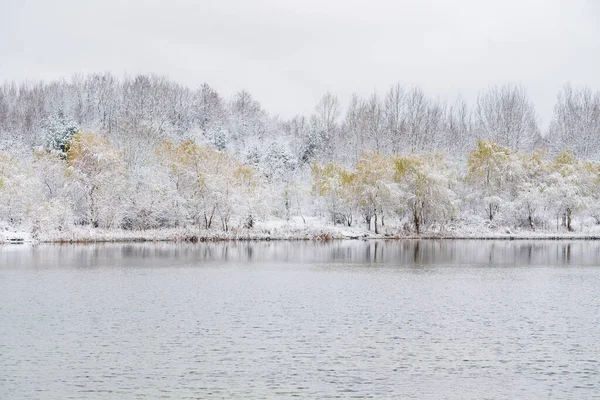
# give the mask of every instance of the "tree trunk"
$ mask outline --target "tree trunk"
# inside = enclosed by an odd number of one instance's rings
[[[299,199],[300,198],[296,197],[298,209],[299,214],[302,219],[304,224],[306,224],[305,218],[304,218],[302,213],[300,204]]]
[[[419,218],[417,214],[415,214],[414,217],[414,222],[417,235],[420,235],[420,222]]]
[[[420,235],[421,227],[421,216],[419,211],[418,206],[414,205],[413,208],[413,220],[415,227],[417,235]]]
[[[571,216],[572,212],[571,209],[567,209],[566,215],[567,221],[567,228],[569,232],[572,232],[571,220]]]
[[[377,211],[375,211],[374,216],[374,224],[375,234],[379,234],[378,225],[378,216]]]
[[[535,229],[533,222],[533,219],[531,215],[529,215],[528,219],[530,227],[532,230],[536,230]]]
[[[535,231],[535,227],[534,225],[532,213],[534,212],[532,210],[529,206],[528,209],[528,218],[529,224],[531,229]]]
[[[98,228],[99,224],[97,213],[96,204],[96,203],[94,198],[95,186],[91,188],[89,196],[90,198],[90,203],[91,223],[92,227],[97,228]]]
[[[210,215],[209,215],[205,212],[204,211],[205,229],[210,229],[214,215],[214,207],[213,209]]]
[[[222,227],[225,232],[228,232],[228,225],[229,217],[221,217]]]

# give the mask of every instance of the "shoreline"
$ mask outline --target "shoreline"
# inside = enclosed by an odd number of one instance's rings
[[[159,230],[139,231],[97,231],[91,230],[84,232],[72,232],[68,234],[41,235],[37,237],[32,237],[24,232],[6,236],[0,238],[0,245],[29,244],[86,244],[109,243],[182,243],[223,242],[282,241],[303,241],[326,242],[349,240],[431,240],[450,241],[454,240],[517,241],[540,241],[544,240],[553,241],[591,241],[600,240],[600,234],[572,233],[536,233],[532,232],[471,234],[463,233],[432,233],[399,235],[387,234],[360,234],[331,231],[277,232],[273,233],[261,232],[218,232],[164,231]]]

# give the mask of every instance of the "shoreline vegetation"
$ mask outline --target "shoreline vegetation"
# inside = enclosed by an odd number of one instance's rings
[[[142,75],[120,79],[111,75],[96,74],[62,81],[0,85],[0,242],[67,242],[270,240],[403,239],[599,239],[600,230],[600,91],[566,86],[558,93],[553,119],[547,129],[541,130],[534,106],[522,86],[508,85],[483,89],[474,104],[445,102],[418,89],[394,85],[386,92],[367,97],[352,96],[344,115],[338,97],[326,92],[311,114],[286,119],[270,114],[245,90],[226,100],[206,84],[193,90],[163,77]]]
[[[530,241],[547,240],[600,240],[600,233],[539,232],[523,231],[499,231],[479,232],[449,231],[422,233],[418,235],[409,232],[401,233],[384,233],[376,234],[366,231],[354,231],[350,232],[332,227],[323,227],[319,228],[293,229],[259,229],[253,230],[243,229],[224,232],[193,229],[155,229],[134,231],[117,229],[110,230],[94,228],[75,229],[69,232],[58,232],[33,235],[26,232],[0,232],[0,245],[17,244],[84,244],[107,243],[157,243],[161,242],[180,243],[193,243],[231,241],[305,241],[326,242],[344,240],[522,240]]]

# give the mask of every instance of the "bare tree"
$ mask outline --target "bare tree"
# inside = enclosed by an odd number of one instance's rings
[[[554,114],[549,131],[549,142],[557,153],[566,149],[583,158],[600,158],[599,152],[600,148],[600,91],[594,92],[586,87],[575,90],[568,84],[558,93],[557,102],[554,108]]]
[[[232,133],[234,137],[242,142],[253,136],[261,138],[266,131],[265,124],[265,113],[260,104],[248,91],[242,90],[236,94],[230,104],[231,114]]]
[[[386,130],[391,146],[391,152],[395,154],[399,153],[401,145],[406,128],[406,112],[405,108],[406,102],[406,94],[403,88],[398,84],[390,88],[385,100],[384,110]]]
[[[361,107],[362,121],[364,125],[364,131],[370,140],[375,151],[379,152],[383,150],[384,118],[383,109],[377,93],[373,93],[368,100],[363,103]]]
[[[422,90],[418,88],[414,88],[409,91],[406,100],[406,111],[405,122],[407,150],[411,152],[417,152],[422,150],[425,141],[424,132],[425,123],[429,102]]]
[[[443,102],[428,100],[425,115],[423,126],[422,138],[420,146],[417,150],[421,151],[432,152],[442,150],[444,149],[445,141],[444,137],[445,135],[444,126],[446,111],[446,106]]]
[[[444,147],[450,156],[462,155],[466,150],[471,148],[475,145],[472,130],[472,115],[465,101],[461,98],[448,107],[446,115],[446,134]]]
[[[218,93],[207,84],[205,83],[194,93],[193,106],[193,112],[195,121],[204,134],[209,125],[225,118],[225,112],[222,100]]]
[[[477,134],[480,139],[488,139],[517,151],[530,151],[539,133],[535,109],[522,86],[507,85],[499,87],[495,86],[479,94],[475,113],[477,125]]]
[[[316,116],[318,120],[319,126],[323,131],[329,140],[333,134],[336,127],[336,122],[340,112],[340,105],[337,97],[329,92],[327,92],[320,100],[315,109]]]
[[[365,141],[361,125],[361,102],[357,94],[353,92],[346,114],[342,130],[348,143],[349,153],[352,154],[352,164],[358,162],[361,152],[365,150]]]

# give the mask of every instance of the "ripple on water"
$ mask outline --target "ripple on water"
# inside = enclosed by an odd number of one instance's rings
[[[84,246],[45,246],[0,252],[0,399],[76,398],[81,399],[132,398],[590,398],[600,394],[600,333],[600,295],[599,242],[456,242],[408,241],[404,242],[257,243],[177,245],[159,244]]]

